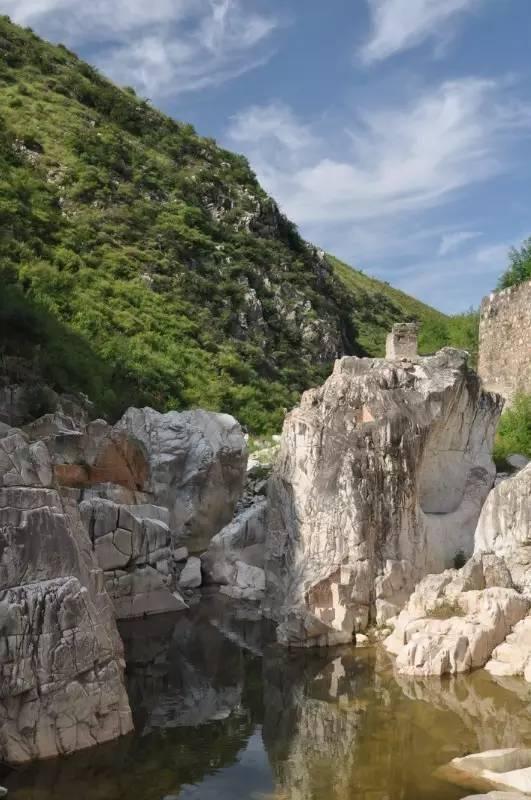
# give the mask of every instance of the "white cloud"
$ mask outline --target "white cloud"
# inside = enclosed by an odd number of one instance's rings
[[[429,38],[444,36],[448,30],[448,25],[460,15],[477,7],[484,0],[368,0],[372,27],[370,39],[361,50],[362,59],[367,63],[378,61],[410,48]]]
[[[464,244],[481,236],[481,233],[474,231],[459,231],[442,235],[438,253],[440,257],[445,256],[460,249]]]
[[[3,0],[2,9],[18,23],[35,26],[41,34],[75,47],[94,48],[94,62],[118,83],[134,85],[140,92],[156,97],[217,85],[265,62],[271,54],[270,36],[278,25],[278,19],[257,9],[255,0],[111,0],[7,0]]]
[[[352,120],[345,140],[339,142],[335,124],[321,136],[314,125],[302,123],[289,109],[278,104],[251,108],[234,118],[228,132],[231,141],[244,149],[267,188],[280,202],[293,219],[301,224],[350,223],[422,211],[440,205],[464,187],[492,176],[503,169],[506,152],[504,142],[518,130],[531,127],[531,112],[529,107],[500,98],[500,88],[495,82],[470,78],[446,83],[400,107],[386,106],[362,112]]]

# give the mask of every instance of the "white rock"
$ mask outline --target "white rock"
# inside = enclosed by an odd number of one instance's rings
[[[482,504],[494,481],[495,469],[490,453],[501,404],[500,398],[483,392],[478,377],[466,366],[466,353],[448,348],[434,356],[403,361],[347,357],[337,361],[332,375],[321,388],[304,393],[300,406],[286,416],[279,455],[268,489],[269,506],[266,563],[266,613],[279,621],[278,634],[281,641],[296,645],[311,641],[350,641],[354,630],[365,630],[370,620],[381,624],[398,613],[421,576],[453,566],[454,558],[472,554],[474,532]]]
[[[179,587],[182,589],[191,589],[200,587],[202,582],[201,567],[201,561],[199,558],[191,556],[187,561],[179,577]]]
[[[531,591],[531,463],[513,477],[503,482],[490,492],[481,513],[475,535],[475,553],[492,552],[504,559],[514,584],[520,591]]]
[[[527,795],[531,793],[531,749],[507,748],[476,753],[460,758],[455,758],[445,767],[438,771],[440,775],[457,784],[469,787],[475,787],[479,789],[490,788],[497,790],[517,791]]]
[[[495,648],[503,642],[515,624],[528,613],[530,601],[513,589],[497,587],[485,588],[485,574],[477,568],[482,562],[477,560],[460,572],[451,569],[439,575],[430,575],[421,581],[397,620],[392,635],[384,642],[387,649],[396,655],[396,668],[401,674],[422,676],[452,674],[469,671],[484,666]]]

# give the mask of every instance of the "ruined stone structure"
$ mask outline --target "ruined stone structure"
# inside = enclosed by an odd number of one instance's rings
[[[498,392],[510,403],[517,393],[531,393],[531,280],[523,284],[490,295],[483,300],[480,312],[480,338],[478,371],[486,389]]]
[[[417,345],[418,327],[417,323],[396,323],[393,327],[386,340],[386,358],[390,360],[394,360],[406,358],[415,358],[417,355]]]

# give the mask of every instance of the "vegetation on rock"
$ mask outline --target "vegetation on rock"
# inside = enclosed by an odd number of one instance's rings
[[[422,324],[421,345],[428,351],[457,341],[469,323],[457,323],[419,302],[326,256],[303,240],[258,183],[246,160],[197,135],[192,127],[164,116],[129,90],[119,89],[61,45],[54,47],[0,17],[0,277],[1,379],[5,384],[25,378],[61,391],[83,391],[95,401],[98,411],[115,418],[126,406],[147,404],[161,410],[197,406],[231,412],[256,434],[279,429],[285,408],[292,407],[303,389],[322,381],[338,354],[382,355],[385,335],[393,322],[416,319]]]
[[[520,284],[531,279],[531,238],[528,238],[519,249],[514,247],[509,252],[509,265],[501,277],[498,284],[498,288],[503,289]]]
[[[506,459],[510,454],[520,454],[531,458],[531,395],[520,394],[516,397],[512,405],[503,414],[497,429],[494,453],[494,459],[499,466],[503,467]]]

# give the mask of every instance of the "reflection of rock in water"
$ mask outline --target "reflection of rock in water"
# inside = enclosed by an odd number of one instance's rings
[[[243,652],[214,627],[199,618],[201,611],[190,614],[129,622],[121,626],[126,652],[128,688],[131,703],[135,710],[135,724],[137,731],[145,735],[154,729],[200,725],[212,720],[225,719],[240,705],[244,673]]]
[[[263,737],[278,783],[279,797],[287,796],[292,800],[310,800],[315,797],[345,800],[353,786],[352,777],[355,773],[356,742],[364,711],[363,690],[370,685],[371,668],[368,660],[359,655],[354,656],[352,648],[342,651],[314,654],[288,652],[271,647],[264,656],[264,718]]]
[[[395,678],[405,695],[411,699],[424,701],[432,708],[450,711],[459,717],[477,741],[473,751],[481,751],[500,748],[520,747],[527,743],[531,743],[531,687],[522,680],[509,680],[504,683],[495,681],[487,673],[481,671],[467,676],[442,680],[438,678],[413,678],[397,674]]]
[[[40,762],[5,779],[12,800],[69,800],[78,797],[88,800],[113,800],[132,797],[153,800],[169,795],[179,795],[183,785],[201,782],[206,775],[235,763],[256,725],[256,717],[261,715],[260,662],[250,650],[244,650],[220,632],[219,626],[243,638],[242,628],[251,641],[259,640],[249,621],[237,620],[233,623],[222,607],[203,605],[193,611],[126,622],[120,625],[127,659],[128,686],[137,735],[105,747],[92,749],[90,755],[80,754],[66,760]]]

